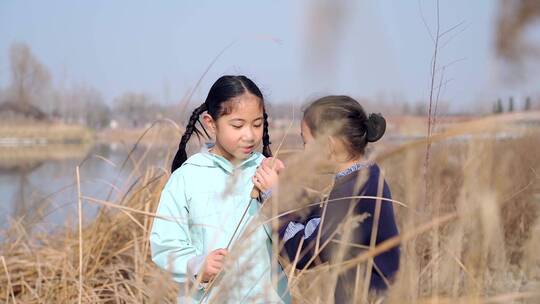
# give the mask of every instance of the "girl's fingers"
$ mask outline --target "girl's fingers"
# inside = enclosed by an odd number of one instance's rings
[[[256,183],[255,185],[258,190],[262,192],[265,192],[267,189],[264,185],[260,183]]]
[[[224,255],[216,255],[215,257],[214,255],[213,261],[216,262],[220,262],[224,261],[225,257]]]
[[[266,167],[271,170],[276,170],[274,171],[278,172],[285,168],[285,166],[283,162],[279,159],[277,158],[271,157],[263,160],[261,164],[261,167]]]
[[[263,184],[266,184],[266,176],[264,176],[261,172],[257,172],[256,175],[255,175],[259,182]]]
[[[213,270],[215,272],[220,271],[223,267],[223,263],[218,262],[214,262],[210,264],[209,264],[208,268],[211,270]]]
[[[264,180],[269,180],[270,177],[274,174],[273,170],[267,167],[265,167],[267,168],[260,171],[261,176],[262,176],[266,179]]]
[[[284,164],[281,160],[277,159],[275,161],[275,165],[274,169],[279,173],[281,170],[285,169],[285,165]]]
[[[228,253],[229,252],[225,249],[222,248],[218,249],[214,251],[216,254],[226,256]]]
[[[262,190],[261,187],[262,189],[262,184],[255,179],[255,178],[254,176],[254,180],[253,182],[256,187],[260,190]]]
[[[217,257],[214,258],[208,261],[208,267],[220,268],[224,263],[223,256],[222,258],[221,256],[219,261]]]
[[[256,170],[259,172],[264,172],[266,173],[271,172],[272,169],[271,168],[269,165],[262,165]]]
[[[215,267],[210,267],[206,270],[208,270],[207,272],[212,276],[213,276],[220,272],[220,269]]]
[[[211,252],[207,259],[207,264],[208,262],[209,266],[215,265],[216,262],[220,262],[223,261],[228,253],[227,250],[223,249],[218,249]]]
[[[219,261],[215,263],[214,267],[220,270],[223,269],[224,265],[224,261]]]
[[[262,172],[261,175],[264,179],[266,185],[271,187],[271,186],[278,177],[277,172],[275,172],[272,170],[269,172]]]
[[[268,166],[262,166],[261,168],[263,173],[264,172],[266,174],[270,174],[272,169]]]
[[[253,179],[253,182],[255,186],[256,187],[261,191],[263,192],[267,190],[267,184],[265,181],[264,176],[263,178],[260,174],[256,174]]]

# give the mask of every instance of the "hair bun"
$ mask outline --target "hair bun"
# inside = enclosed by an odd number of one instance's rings
[[[366,137],[368,142],[375,142],[379,140],[384,134],[386,129],[386,121],[382,115],[377,113],[373,113],[369,115],[369,117],[365,123],[366,129]]]

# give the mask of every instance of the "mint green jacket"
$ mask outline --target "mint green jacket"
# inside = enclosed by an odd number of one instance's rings
[[[178,299],[179,303],[290,303],[286,278],[279,264],[273,259],[270,229],[260,223],[259,213],[260,203],[249,196],[253,187],[252,178],[258,165],[265,157],[257,151],[235,168],[227,159],[208,152],[201,152],[192,156],[171,175],[163,190],[150,236],[152,259],[159,267],[170,272],[174,280],[181,283],[181,291]],[[201,268],[207,254],[215,249],[226,248],[231,240],[230,253],[223,272],[205,297],[203,284],[196,284],[196,276]],[[242,221],[242,215],[248,210]]]

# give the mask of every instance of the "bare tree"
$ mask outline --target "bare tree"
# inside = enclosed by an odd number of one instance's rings
[[[108,125],[110,121],[110,109],[105,103],[102,94],[95,88],[87,86],[80,86],[73,90],[73,100],[71,101],[75,106],[75,115],[78,119],[79,123],[83,123],[89,127],[99,129]]]
[[[110,123],[111,115],[111,109],[105,102],[101,92],[95,88],[84,84],[80,84],[67,88],[63,88],[55,90],[54,104],[51,110],[52,116],[65,122],[70,123],[84,124],[89,127],[99,129],[105,127]]]
[[[114,100],[114,112],[116,116],[120,118],[128,125],[132,127],[138,127],[142,126],[146,123],[152,122],[156,117],[159,106],[152,103],[150,98],[147,94],[139,93],[127,92]]]
[[[110,124],[111,118],[111,110],[109,106],[104,102],[99,94],[99,99],[96,99],[91,102],[88,107],[89,111],[87,111],[85,117],[86,123],[90,128],[100,129],[106,127]]]
[[[531,109],[531,98],[530,96],[526,98],[524,106],[524,111],[530,111]]]
[[[11,79],[11,84],[9,89],[10,94],[14,101],[26,105],[32,104],[38,106],[39,106],[41,95],[50,87],[51,77],[46,67],[36,58],[27,44],[23,43],[16,43],[11,46],[10,51]]]

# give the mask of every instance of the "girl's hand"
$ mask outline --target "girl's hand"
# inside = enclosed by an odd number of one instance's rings
[[[225,249],[218,249],[209,253],[205,261],[203,268],[204,268],[201,275],[201,282],[206,283],[213,279],[223,268],[225,258],[228,254],[228,251]]]
[[[278,159],[270,158],[264,159],[261,165],[257,170],[253,178],[253,183],[260,191],[265,192],[277,186],[278,182],[278,175],[285,167],[283,163]]]
[[[282,161],[274,157],[264,158],[261,164],[263,166],[267,166],[268,168],[272,168],[272,164],[273,164],[274,170],[279,174],[284,168],[285,170],[285,166]]]

